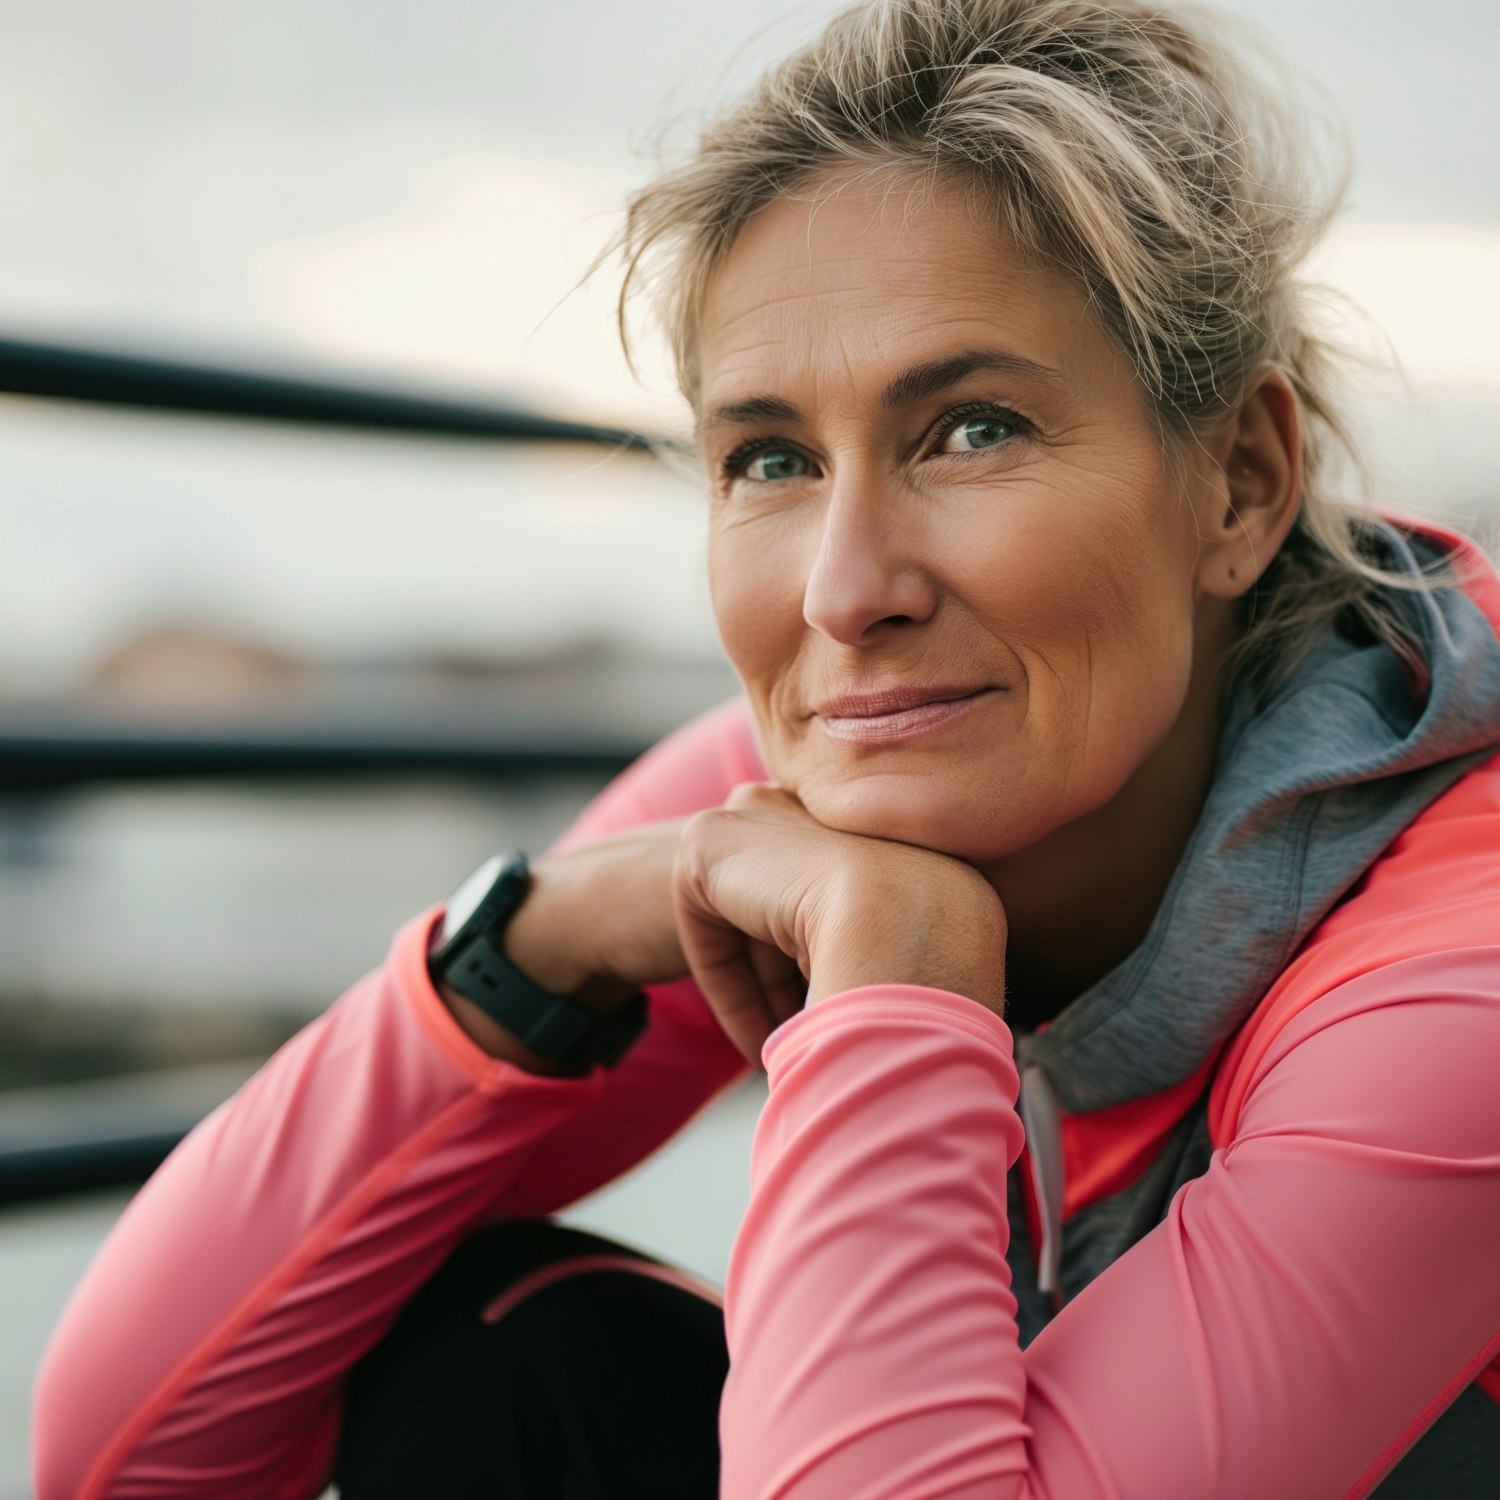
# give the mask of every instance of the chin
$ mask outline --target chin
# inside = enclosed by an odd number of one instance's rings
[[[795,792],[810,814],[828,829],[909,844],[973,863],[998,859],[1030,844],[1050,830],[1025,817],[1023,808],[992,804],[984,807],[982,819],[976,817],[976,798],[960,789],[940,786],[933,777],[867,776],[838,782],[809,777]]]

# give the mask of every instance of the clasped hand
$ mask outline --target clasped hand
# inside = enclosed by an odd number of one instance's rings
[[[833,830],[818,822],[793,794],[772,784],[748,783],[737,787],[721,807],[701,812],[683,822],[670,880],[682,957],[725,1032],[749,1061],[757,1064],[769,1033],[799,1010],[831,995],[878,982],[922,985],[964,994],[1002,1015],[1005,919],[998,895],[973,867],[953,857],[904,843]]]

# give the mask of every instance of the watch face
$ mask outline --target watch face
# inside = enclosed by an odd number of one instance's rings
[[[496,854],[486,861],[465,881],[447,904],[438,942],[445,942],[458,932],[490,889],[505,861],[505,855]]]

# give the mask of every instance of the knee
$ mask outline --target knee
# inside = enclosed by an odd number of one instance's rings
[[[563,1252],[568,1231],[548,1220],[522,1220],[487,1227],[468,1236],[410,1299],[383,1338],[352,1368],[345,1384],[337,1466],[340,1493],[354,1500],[441,1493],[451,1497],[512,1492],[501,1486],[507,1439],[516,1400],[526,1396],[525,1350],[515,1341],[515,1327],[500,1329],[484,1321],[483,1310],[496,1296]]]
[[[672,1270],[621,1244],[547,1220],[520,1220],[487,1227],[468,1237],[408,1303],[384,1339],[353,1368],[346,1387],[339,1460],[339,1483],[348,1500],[376,1500],[383,1495],[548,1493],[524,1487],[559,1461],[559,1444],[612,1444],[615,1425],[631,1415],[646,1425],[671,1390],[709,1437],[716,1433],[717,1404],[729,1363],[718,1304],[674,1282]]]

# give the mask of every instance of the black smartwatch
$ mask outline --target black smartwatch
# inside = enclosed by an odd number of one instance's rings
[[[447,904],[428,955],[429,975],[467,997],[544,1060],[569,1068],[588,1068],[599,1062],[612,1069],[648,1026],[648,1000],[639,991],[615,1011],[600,1015],[585,1009],[569,999],[543,990],[508,960],[503,951],[503,931],[531,887],[531,878],[525,853],[515,849],[491,857],[463,883]]]

